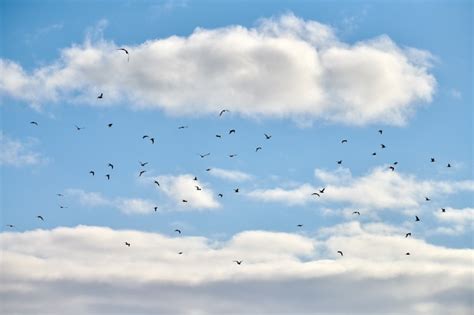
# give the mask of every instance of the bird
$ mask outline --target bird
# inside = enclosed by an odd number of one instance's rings
[[[183,129],[188,128],[187,124],[186,126],[179,126],[178,129]]]
[[[196,190],[201,191],[202,190],[199,186],[195,186]]]
[[[415,220],[416,222],[420,221],[419,217],[417,216],[415,216]]]
[[[199,154],[201,158],[203,158],[210,155],[210,153],[205,153],[207,154]]]
[[[179,233],[180,234],[181,234],[181,230],[179,229],[175,229],[174,231]]]
[[[297,227],[303,227],[303,224],[298,224]]]
[[[389,166],[389,169],[393,171],[396,169],[392,166]]]
[[[38,126],[38,123],[35,121],[31,121],[30,124]]]
[[[155,213],[156,211],[157,213],[158,208],[156,205],[154,208]]]
[[[351,214],[355,214],[360,215],[360,212],[359,211],[355,211]]]
[[[59,205],[59,206],[61,209],[68,208],[67,206]]]
[[[235,129],[231,129],[230,131],[229,129],[229,134],[235,133],[237,131]]]
[[[392,164],[395,165],[399,164],[398,163],[398,161],[396,161]]]
[[[255,150],[255,152],[259,152],[257,151],[262,149],[263,148],[259,146],[259,148],[258,146]]]
[[[143,176],[141,175],[143,174],[147,171],[146,170],[142,170],[141,172],[140,170],[139,177]]]
[[[451,168],[451,164],[449,162],[447,165],[447,168]]]
[[[76,130],[79,131],[86,128],[83,127],[80,127],[76,125],[75,126]]]
[[[198,179],[196,176],[192,179],[195,181],[199,180]]]
[[[184,253],[181,251],[177,253],[180,255],[182,255]]]
[[[410,255],[410,253],[408,252],[404,255]]]
[[[211,168],[207,168],[206,170],[207,172],[211,171]]]
[[[221,138],[221,135],[217,134],[216,133],[215,137],[220,138]]]
[[[142,139],[149,138],[149,136],[148,135],[144,135],[143,137],[142,135]]]
[[[446,209],[445,208],[441,208],[442,212],[446,212]]]
[[[379,131],[378,129],[379,134],[382,134],[383,132],[384,131],[380,129]]]
[[[267,135],[269,134],[264,133],[265,138],[268,140],[273,136],[271,135]]]
[[[64,195],[60,193],[55,194],[59,197],[63,197]]]
[[[106,180],[110,180],[110,174],[106,174],[105,177],[108,179]]]
[[[413,233],[409,232],[405,234],[405,238],[408,238],[406,237],[413,235],[411,234]]]
[[[347,139],[343,139],[341,142],[343,145],[343,143],[347,143],[349,141]]]
[[[110,123],[106,125],[109,127],[109,128],[113,126],[113,123]]]
[[[431,199],[427,197],[425,197],[425,201],[430,201]]]
[[[316,192],[314,192],[310,195],[314,195],[320,197],[320,194]]]
[[[153,182],[158,186],[160,186],[159,182],[156,180]]]
[[[184,203],[185,203],[189,202],[185,199],[182,199],[183,204]]]
[[[239,192],[239,188],[237,188],[233,190],[235,191],[233,192],[238,193]]]
[[[103,97],[103,93],[100,93],[97,98],[98,99],[102,99]]]
[[[338,163],[336,164],[340,164],[338,165],[342,164],[342,160],[340,160],[336,162]]]
[[[222,195],[224,194],[220,193],[217,195],[222,198],[224,196]]]
[[[108,163],[108,167],[111,167],[109,168],[114,169],[114,165],[110,163]]]
[[[229,110],[225,109],[224,109],[220,111],[219,116],[219,117],[223,115],[225,112],[229,112]]]
[[[435,162],[435,158],[431,158],[430,162],[431,160],[431,163],[433,163]]]
[[[236,154],[229,154],[231,155],[227,155],[231,158],[232,158],[238,155]]]
[[[372,156],[375,156],[376,154],[376,152],[374,152],[373,151]]]
[[[150,140],[152,143],[153,145],[155,141],[155,139],[154,138],[150,138]]]
[[[127,62],[129,62],[129,54],[128,50],[127,50],[124,48],[120,48],[116,50],[121,50],[125,52],[127,56]]]
[[[91,173],[93,177],[95,174],[95,172],[91,170],[89,173],[90,175]]]
[[[239,265],[244,261],[241,260],[239,261],[237,260],[232,261],[236,263]]]
[[[15,226],[11,224],[6,224],[7,227],[14,228]]]
[[[140,165],[143,167],[144,167],[149,163],[147,162],[143,162],[139,161]]]
[[[326,188],[325,187],[319,190],[320,193],[324,193]]]
[[[125,245],[129,247],[132,245],[128,242],[125,242]]]
[[[383,144],[381,144],[381,147],[382,149],[385,148],[387,147]]]
[[[342,257],[344,255],[342,251],[341,252],[340,250],[336,252],[339,253]]]
[[[44,221],[44,220],[43,216],[39,215],[38,214],[37,218],[43,221]]]

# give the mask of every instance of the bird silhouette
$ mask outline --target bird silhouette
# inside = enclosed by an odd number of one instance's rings
[[[268,140],[273,136],[271,135],[267,135],[269,134],[264,133],[265,138]]]
[[[142,139],[149,138],[149,136],[148,135],[144,135],[143,137],[142,135]]]
[[[375,156],[376,154],[376,152],[374,152],[373,151],[372,156]]]
[[[222,195],[224,194],[220,193],[217,195],[222,198],[224,196]]]
[[[206,170],[207,172],[211,171],[211,168],[207,168]]]
[[[231,129],[230,131],[229,129],[229,134],[235,133],[237,131],[235,129]]]
[[[203,158],[210,155],[210,153],[205,153],[207,154],[199,154],[201,158]]]
[[[30,124],[38,126],[38,123],[35,121],[31,121]]]
[[[196,190],[201,191],[202,190],[199,186],[195,186]]]
[[[195,181],[199,180],[198,179],[196,176],[192,179]]]
[[[129,247],[132,245],[128,242],[125,242],[125,245]]]
[[[396,161],[392,164],[395,165],[399,164],[398,163],[398,161]]]
[[[110,174],[106,174],[105,177],[108,179],[106,180],[110,180]]]
[[[160,186],[159,182],[156,180],[153,182],[158,186]]]
[[[435,158],[431,158],[430,160],[432,164],[433,163],[435,162]]]
[[[116,50],[119,50],[124,51],[126,53],[127,57],[127,62],[129,62],[129,54],[128,50],[127,50],[124,48],[120,48]]]
[[[10,228],[14,228],[15,226],[11,224],[6,224],[5,226],[9,227]]]
[[[445,208],[441,208],[442,212],[446,212],[446,209]]]
[[[224,109],[220,111],[219,116],[219,117],[223,115],[225,112],[229,112],[229,110],[225,109]]]
[[[43,216],[39,215],[38,214],[37,218],[43,221],[44,221],[44,220]]]
[[[181,251],[177,253],[180,255],[182,255],[184,253]]]
[[[60,193],[55,194],[59,197],[63,197],[64,195]]]
[[[232,154],[228,155],[230,158],[236,157],[238,155],[236,154]]]
[[[324,193],[326,188],[325,187],[321,189],[320,188],[319,193],[322,193],[320,194]]]
[[[237,188],[233,190],[235,191],[233,192],[238,193],[239,192],[239,188]]]
[[[141,167],[145,167],[148,163],[149,162],[140,162],[139,160],[139,165],[140,163]]]
[[[347,143],[349,141],[346,139],[342,139],[344,140],[341,140],[342,145],[343,143]]]
[[[113,126],[113,123],[110,123],[107,125],[109,128]]]
[[[185,199],[182,199],[183,204],[184,203],[185,203],[189,202]]]
[[[155,139],[153,138],[148,139],[150,140],[153,145],[155,143]]]
[[[343,161],[342,160],[338,160],[340,161],[337,161],[337,164],[341,165]]]
[[[184,129],[188,128],[188,126],[179,126],[178,129]]]
[[[143,176],[141,175],[143,174],[147,171],[146,170],[142,170],[141,172],[140,170],[139,177]]]
[[[425,201],[430,201],[431,199],[427,197],[425,197]]]
[[[389,166],[389,169],[393,171],[396,169],[392,166]]]
[[[383,144],[380,145],[382,149],[386,148],[387,147]]]
[[[232,261],[236,263],[239,265],[242,265],[240,264],[244,261],[240,260],[240,261],[237,260]]]
[[[447,165],[447,168],[451,168],[451,164],[449,162]]]
[[[157,213],[158,208],[156,205],[154,208],[155,213],[156,211]]]
[[[310,195],[314,195],[320,197],[320,194],[316,192],[314,192]]]
[[[378,130],[379,134],[382,134],[383,132],[383,130]]]
[[[85,127],[80,127],[76,125],[75,126],[76,130],[79,131],[83,129],[85,129]]]
[[[341,252],[340,250],[336,252],[339,253],[342,257],[344,255],[342,251]]]
[[[179,229],[175,229],[174,231],[179,233],[180,234],[181,234],[181,230]]]
[[[217,134],[216,133],[215,137],[220,138],[221,138],[221,135]]]
[[[100,93],[98,97],[96,98],[101,99],[103,98],[103,93]]]
[[[406,237],[413,235],[411,234],[413,233],[409,232],[405,234],[405,238],[408,238]]]
[[[303,227],[303,224],[298,224],[297,227]]]
[[[111,167],[109,168],[114,169],[114,165],[110,163],[108,163],[108,167]]]
[[[90,175],[91,173],[93,177],[95,174],[95,172],[91,170],[89,173]]]
[[[410,255],[409,251],[408,253],[407,251],[405,255]]]
[[[260,146],[256,148],[255,151],[255,152],[259,152],[257,151],[262,150],[262,146],[261,148]]]
[[[59,205],[59,206],[61,209],[68,208],[67,206]]]
[[[419,217],[417,216],[415,216],[415,220],[416,222],[420,221]]]
[[[359,211],[355,211],[351,214],[356,214],[360,216],[360,212]]]

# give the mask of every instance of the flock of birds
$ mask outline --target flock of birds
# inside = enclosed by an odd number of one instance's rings
[[[321,197],[321,195],[325,193],[327,187],[323,187],[317,191],[312,193],[311,196]],[[141,139],[150,141],[151,145],[155,143],[155,137],[148,135],[143,135]],[[391,171],[395,171],[395,168],[398,164],[397,160],[388,167]],[[129,60],[129,53],[127,49],[123,48],[119,48],[118,50],[123,51],[127,57],[127,63]],[[218,115],[220,118],[224,114],[231,111],[222,108]],[[264,132],[264,136],[266,140],[270,140],[273,136]],[[200,158],[204,158],[210,155],[212,153],[208,152],[203,154],[199,154]],[[139,171],[138,176],[140,177],[148,171],[143,169]],[[75,125],[74,126],[78,132],[86,128]],[[228,132],[229,135],[237,133],[235,129],[230,129]],[[44,221],[45,219],[42,215],[38,215],[35,217],[39,220]],[[139,161],[140,166],[144,167],[150,163],[144,162]],[[99,100],[104,98],[104,93],[101,92],[97,97]],[[234,260],[233,262],[238,265],[242,264],[243,260]],[[114,166],[111,162],[106,165],[113,171]],[[40,125],[35,121],[31,121],[30,124],[38,127]],[[353,215],[361,215],[360,211],[357,210],[352,212]],[[340,144],[344,144],[348,143],[348,139],[342,139]],[[95,176],[96,172],[90,169],[89,173],[91,176]],[[111,180],[111,174],[107,173],[105,176],[107,180]],[[411,237],[413,233],[409,232],[405,234],[405,238]],[[203,189],[196,184],[195,189],[200,192]],[[189,127],[185,125],[177,127],[179,129],[185,129]],[[255,147],[255,152],[262,150],[261,146]],[[154,184],[158,187],[160,187],[160,183],[156,180],[154,180]],[[124,241],[125,246],[130,247],[131,243],[127,241]],[[336,251],[340,256],[344,256],[344,253],[340,250]],[[429,158],[431,163],[435,163],[437,159],[433,158]],[[415,222],[419,222],[421,221],[419,217],[415,215]],[[343,160],[339,160],[335,162],[339,165],[343,164]],[[237,154],[229,154],[228,157],[232,158],[237,156]],[[12,224],[6,224],[7,227],[13,228],[16,226]],[[179,234],[182,233],[180,229],[176,229],[173,231]],[[427,202],[431,201],[431,198],[425,196],[425,201]],[[378,133],[383,136],[383,130],[379,128]],[[239,194],[239,188],[236,188],[232,191]],[[387,145],[380,144],[381,149],[385,149]],[[113,127],[113,123],[108,123],[107,126],[109,128]],[[302,228],[304,224],[297,224],[297,228]],[[442,213],[446,213],[446,208],[441,208]],[[187,203],[188,199],[182,199],[182,203]],[[220,138],[223,136],[217,133],[215,137]],[[446,165],[447,169],[452,167],[450,163]],[[63,197],[63,194],[57,193],[57,197]],[[155,213],[159,208],[155,205],[154,209]],[[220,193],[218,195],[221,199],[224,195]],[[60,205],[60,208],[67,208],[66,206]],[[377,153],[373,151],[372,156],[375,156]],[[198,177],[194,177],[193,180],[197,181]],[[183,251],[179,251],[178,254],[182,255]],[[211,168],[207,168],[206,171],[211,171]],[[410,252],[406,252],[405,255],[410,255]]]

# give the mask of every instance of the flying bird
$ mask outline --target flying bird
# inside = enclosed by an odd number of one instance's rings
[[[396,161],[392,164],[395,165],[399,164],[398,163],[398,161]]]
[[[383,132],[384,131],[380,129],[379,131],[378,129],[379,134],[382,134]]]
[[[37,218],[43,221],[44,221],[44,218],[40,215],[38,215]]]
[[[76,130],[79,131],[83,129],[85,129],[85,127],[80,127],[76,125],[75,126]]]
[[[219,116],[219,117],[223,115],[225,112],[229,112],[229,110],[225,109],[224,109],[220,111]]]
[[[381,147],[382,149],[385,148],[387,147],[383,144],[381,144]]]
[[[374,152],[373,151],[372,156],[375,156],[376,154],[376,152]]]
[[[326,188],[325,187],[319,190],[320,193],[324,193]]]
[[[389,169],[393,171],[396,169],[392,166],[389,166]]]
[[[108,167],[111,167],[109,168],[114,169],[114,165],[110,163],[108,163]]]
[[[425,197],[425,201],[430,201],[431,199],[427,197]]]
[[[349,141],[347,139],[343,139],[341,142],[343,145],[343,143],[347,143]]]
[[[188,201],[184,199],[182,199],[183,204],[184,203],[187,203]]]
[[[404,255],[410,255],[410,253],[408,252]]]
[[[142,135],[142,139],[149,138],[149,136],[148,135],[144,135],[143,137]]]
[[[222,195],[224,194],[220,193],[217,195],[222,198],[224,196]]]
[[[149,163],[147,162],[143,162],[139,161],[140,165],[143,167],[144,167]]]
[[[153,182],[158,186],[160,186],[159,182],[156,180]]]
[[[63,197],[64,195],[60,193],[56,194],[58,197]]]
[[[155,139],[154,138],[150,138],[151,143],[154,144],[155,143]]]
[[[259,148],[258,146],[255,150],[255,152],[259,152],[257,151],[262,149],[263,148],[259,146]]]
[[[31,121],[30,124],[38,126],[38,123],[35,121]]]
[[[211,171],[211,168],[207,168],[206,170],[207,172]]]
[[[98,97],[96,98],[101,99],[103,98],[103,93],[100,93]]]
[[[110,174],[106,174],[105,177],[108,179],[106,180],[110,180]]]
[[[205,153],[207,154],[199,154],[201,158],[203,158],[210,155],[210,153]]]
[[[233,192],[238,193],[239,192],[239,188],[237,188],[233,190],[235,191]]]
[[[195,181],[199,180],[198,179],[196,176],[192,179]]]
[[[446,209],[445,208],[441,208],[442,212],[446,212]]]
[[[337,253],[339,253],[342,257],[344,255],[342,251],[337,251]]]
[[[184,253],[181,251],[177,253],[180,255],[182,255]]]
[[[244,261],[241,260],[239,261],[237,260],[232,261],[236,263],[239,265]]]
[[[451,168],[451,164],[449,162],[447,165],[448,168]]]
[[[314,195],[320,197],[320,194],[316,192],[314,192],[310,195]]]
[[[237,131],[235,129],[231,129],[230,131],[229,129],[229,134],[235,133]]]
[[[195,186],[196,190],[201,191],[202,190],[199,186]]]
[[[342,164],[342,160],[340,160],[336,162],[338,163],[336,164],[340,164],[338,165]]]
[[[174,231],[179,233],[180,234],[181,234],[181,230],[179,229],[175,229]]]
[[[405,234],[405,238],[408,238],[406,237],[413,235],[411,234],[413,233],[409,232]]]
[[[355,211],[351,214],[356,214],[360,216],[360,212],[359,211]]]
[[[91,170],[89,173],[90,175],[91,173],[93,177],[95,174],[95,172]]]
[[[435,158],[431,158],[430,162],[431,160],[431,163],[435,162]]]
[[[113,123],[110,123],[107,125],[109,128],[113,126]]]
[[[215,137],[220,138],[221,138],[221,135],[217,134],[216,133]]]
[[[187,124],[186,126],[179,126],[178,129],[183,129],[188,128]]]
[[[68,208],[67,206],[59,205],[59,206],[61,209]]]
[[[139,177],[143,176],[141,175],[143,174],[147,171],[146,170],[142,170],[141,172],[140,170]]]
[[[419,217],[417,216],[415,216],[415,220],[416,222],[420,221]]]
[[[303,224],[298,224],[297,227],[303,227]]]
[[[268,140],[273,136],[271,135],[267,135],[269,134],[264,133],[265,138]]]
[[[14,228],[15,226],[11,224],[6,224],[7,227]]]
[[[131,246],[131,244],[127,242],[125,242],[125,245],[129,247]]]
[[[156,211],[157,213],[158,208],[156,205],[154,208],[155,213]]]
[[[238,155],[236,154],[230,154],[229,157],[232,158]]]
[[[124,51],[126,53],[127,57],[127,62],[129,62],[129,54],[128,50],[127,50],[124,48],[120,48],[116,50],[119,50]]]

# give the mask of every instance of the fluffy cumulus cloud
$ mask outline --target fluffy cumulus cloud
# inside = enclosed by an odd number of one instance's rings
[[[413,48],[401,47],[385,35],[351,44],[342,42],[331,27],[314,21],[306,21],[289,13],[278,18],[262,19],[254,29],[236,25],[215,29],[196,28],[188,37],[172,36],[168,38],[150,40],[135,46],[125,46],[130,54],[130,61],[115,43],[101,39],[62,49],[60,58],[52,64],[27,71],[12,60],[0,59],[0,93],[39,106],[45,103],[68,100],[88,103],[94,106],[121,104],[128,104],[135,108],[157,108],[174,115],[214,114],[224,107],[245,116],[306,118],[327,120],[351,124],[383,123],[399,125],[405,123],[418,104],[431,101],[436,88],[436,80],[430,72],[431,53]],[[96,100],[96,94],[104,92],[104,100]]]
[[[376,167],[366,174],[359,177],[353,177],[349,169],[341,168],[335,171],[328,171],[320,169],[315,169],[315,178],[322,183],[318,186],[306,183],[293,188],[285,188],[279,187],[267,189],[258,189],[248,193],[249,197],[259,200],[273,202],[280,202],[292,205],[303,205],[310,202],[331,203],[340,203],[352,205],[370,210],[382,209],[401,209],[418,208],[426,203],[425,197],[430,198],[432,202],[444,197],[442,196],[464,192],[474,192],[474,181],[470,180],[452,181],[443,181],[418,179],[414,175],[391,171],[385,167]],[[320,198],[311,194],[325,186],[325,192],[320,194]]]
[[[2,148],[0,151],[0,165],[15,166],[19,167],[24,166],[41,164],[47,162],[47,159],[41,154],[37,152],[33,151],[33,148],[38,141],[34,139],[28,139],[27,141],[23,141],[15,139],[7,135],[0,131],[0,147]]]
[[[318,238],[293,234],[262,231],[245,231],[237,234],[226,241],[217,242],[206,238],[189,236],[171,237],[154,233],[85,226],[23,232],[4,232],[0,234],[1,245],[3,250],[0,295],[3,312],[10,314],[63,314],[67,308],[69,314],[313,314],[337,313],[342,314],[469,314],[472,310],[472,249],[449,249],[429,244],[422,240],[414,238],[405,239],[396,228],[379,224],[363,226],[358,223],[349,223],[319,231]],[[233,260],[243,260],[241,265],[234,264]],[[343,251],[344,256],[337,255],[338,250]],[[128,248],[123,242],[128,242],[132,245]]]

